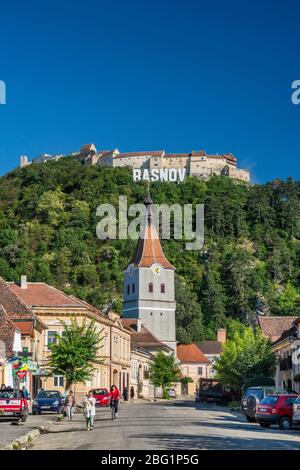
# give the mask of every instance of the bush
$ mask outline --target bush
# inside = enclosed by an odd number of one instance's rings
[[[185,377],[181,378],[180,382],[184,384],[191,383],[193,383],[193,379],[190,377]]]

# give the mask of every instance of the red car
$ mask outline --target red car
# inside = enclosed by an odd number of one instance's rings
[[[261,427],[268,428],[272,425],[279,425],[279,428],[283,430],[288,430],[292,427],[293,407],[294,403],[298,396],[297,394],[282,394],[280,395],[270,395],[265,398],[257,405],[255,418],[257,423],[259,423]]]
[[[5,388],[0,390],[0,420],[1,418],[5,419],[12,418],[12,420],[20,420],[25,423],[29,414],[28,403],[24,394],[22,390],[17,391],[11,388]]]
[[[96,389],[92,389],[91,392],[93,396],[96,400],[96,406],[107,407],[110,405],[110,395],[107,389],[105,388],[98,388]]]

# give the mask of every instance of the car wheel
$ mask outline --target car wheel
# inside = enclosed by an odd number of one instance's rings
[[[271,425],[269,424],[264,423],[260,423],[260,426],[263,428],[270,428]]]
[[[256,397],[254,395],[250,395],[247,399],[247,409],[248,413],[252,418],[253,416],[254,418],[256,409],[257,401]]]
[[[256,421],[255,417],[250,416],[246,415],[246,420],[250,423],[255,423]]]
[[[32,415],[37,415],[37,412],[34,410],[32,410]]]
[[[292,423],[290,418],[288,417],[282,417],[280,420],[279,424],[279,428],[282,430],[289,430],[291,427]]]

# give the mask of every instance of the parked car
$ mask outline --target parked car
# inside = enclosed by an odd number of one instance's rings
[[[240,394],[234,391],[224,388],[218,380],[214,379],[200,379],[199,384],[199,388],[195,399],[196,403],[198,402],[202,403],[205,402],[216,403],[222,405],[227,405],[230,401],[234,401],[240,399]]]
[[[96,400],[96,406],[103,407],[108,407],[110,404],[110,395],[107,389],[105,388],[99,388],[95,389],[92,389],[91,391],[93,396]]]
[[[270,386],[259,386],[255,387],[251,387],[246,390],[242,398],[241,405],[241,409],[246,418],[248,422],[255,422],[256,407],[263,399],[271,395],[287,394],[288,392],[283,389]]]
[[[61,413],[65,402],[63,395],[59,391],[53,390],[40,390],[37,395],[33,402],[32,411],[32,415],[40,414],[44,411],[50,412],[49,411],[57,413]]]
[[[293,408],[293,424],[298,425],[300,425],[300,396],[298,396],[294,403]]]
[[[261,427],[268,428],[272,425],[279,425],[280,430],[289,430],[293,423],[293,407],[298,395],[292,394],[283,394],[281,395],[271,395],[266,397],[257,405],[255,418],[257,423],[259,423]]]
[[[0,390],[0,418],[6,419],[11,417],[13,421],[14,420],[20,420],[24,423],[26,421],[29,413],[28,403],[24,393],[22,390],[18,390],[11,388],[5,388]]]

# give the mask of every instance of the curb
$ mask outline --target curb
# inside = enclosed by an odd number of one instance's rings
[[[48,428],[53,424],[50,420],[46,426],[40,426],[37,428],[15,439],[9,443],[0,448],[0,451],[5,450],[22,450],[26,449],[31,442],[35,439],[37,439],[40,435],[48,432]]]

